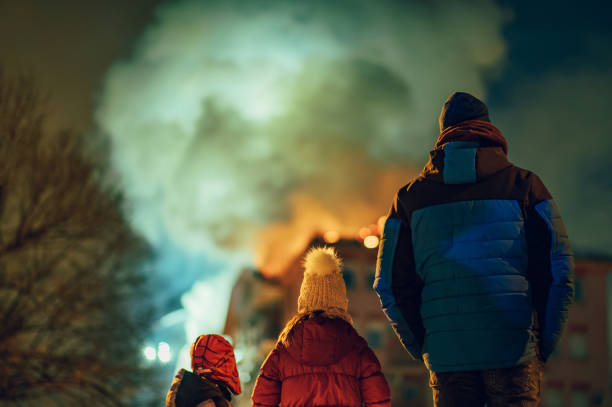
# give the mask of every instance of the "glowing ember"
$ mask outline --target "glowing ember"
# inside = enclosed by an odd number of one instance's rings
[[[338,242],[340,238],[340,235],[338,231],[334,230],[330,230],[330,231],[325,232],[323,237],[325,241],[326,242],[332,244]]]
[[[379,232],[379,233],[381,236],[384,228],[384,225],[387,219],[387,216],[385,215],[378,218],[377,225]]]
[[[361,239],[364,240],[373,233],[372,232],[369,227],[363,227],[359,230],[358,234]]]
[[[363,243],[366,248],[372,249],[378,247],[379,241],[379,237],[374,235],[368,235],[370,236],[366,236]]]

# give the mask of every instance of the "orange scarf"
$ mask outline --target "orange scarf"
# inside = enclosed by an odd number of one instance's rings
[[[476,120],[468,120],[447,128],[440,134],[435,146],[436,149],[449,142],[460,141],[476,141],[480,142],[481,146],[489,146],[493,145],[502,147],[506,156],[508,152],[508,145],[506,140],[501,133],[494,125],[486,121]]]

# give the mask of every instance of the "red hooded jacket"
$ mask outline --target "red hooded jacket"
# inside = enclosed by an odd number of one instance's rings
[[[294,328],[291,343],[288,347],[279,342],[264,362],[253,392],[252,399],[254,407],[300,407],[304,406],[349,407],[390,407],[390,393],[388,385],[376,357],[365,341],[347,321],[317,316],[297,324]]]

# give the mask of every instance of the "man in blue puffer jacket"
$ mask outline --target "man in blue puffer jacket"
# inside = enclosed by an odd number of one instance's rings
[[[557,207],[541,180],[533,173],[515,166],[507,160],[507,142],[496,127],[490,123],[487,109],[483,102],[468,93],[456,92],[446,100],[439,119],[441,132],[428,163],[417,178],[399,190],[386,221],[379,251],[374,287],[381,300],[382,306],[402,344],[414,358],[423,360],[430,373],[430,381],[436,406],[539,406],[542,365],[553,351],[562,332],[573,295],[573,257],[566,232]]]

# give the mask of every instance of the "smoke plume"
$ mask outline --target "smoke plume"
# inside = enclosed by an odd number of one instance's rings
[[[505,16],[492,1],[458,2],[338,1],[281,2],[252,0],[169,3],[158,10],[156,23],[147,30],[130,59],[118,63],[109,71],[96,118],[112,144],[114,166],[130,205],[127,211],[134,226],[163,254],[168,238],[188,256],[197,254],[224,264],[220,269],[203,269],[199,277],[204,281],[219,275],[221,269],[232,270],[253,262],[269,275],[280,271],[287,258],[301,250],[312,234],[333,230],[344,236],[356,236],[361,228],[375,223],[387,210],[394,192],[421,168],[435,139],[441,102],[455,89],[486,97],[484,77],[495,73],[505,57],[505,44],[500,33]],[[187,307],[204,309],[213,304],[217,310],[226,301],[235,272],[226,272],[228,293],[219,293],[220,298],[182,301]],[[159,270],[163,273],[180,273],[180,270]]]
[[[612,125],[607,108],[612,81],[610,72],[601,72],[580,68],[570,73],[552,73],[535,81],[527,81],[517,87],[507,106],[501,108],[495,117],[509,143],[509,157],[515,164],[534,171],[540,176],[558,204],[575,251],[579,255],[601,254],[610,255],[612,245],[612,235],[607,227],[612,199],[612,166],[609,156],[612,149]]]

